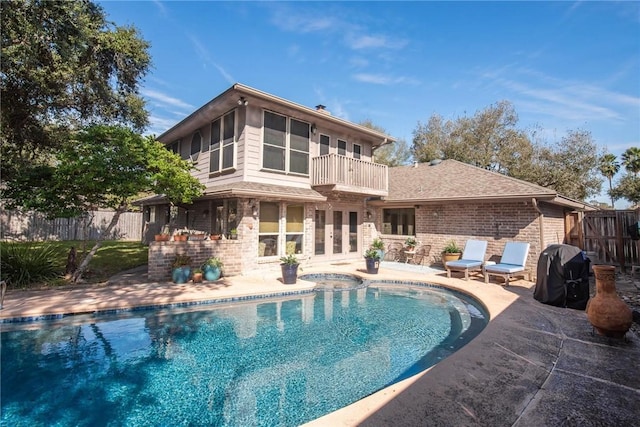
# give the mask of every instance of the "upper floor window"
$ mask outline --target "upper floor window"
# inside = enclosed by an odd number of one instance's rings
[[[201,148],[201,144],[202,138],[200,132],[201,131],[196,131],[193,135],[192,137],[190,151],[190,159],[195,162],[198,159]]]
[[[180,154],[180,140],[176,141],[167,146],[168,149],[173,152],[177,154]]]
[[[320,137],[320,151],[319,155],[325,155],[329,154],[330,148],[330,137],[326,135],[321,134]]]
[[[346,141],[338,139],[337,144],[338,142],[338,154],[343,156],[346,155],[347,143]]]
[[[234,166],[236,144],[235,131],[235,110],[213,121],[211,125],[210,154],[210,172],[214,173],[233,168]]]
[[[309,170],[309,149],[310,129],[309,124],[295,119],[267,111],[264,111],[263,161],[263,167],[267,169],[304,174],[308,174]]]
[[[360,159],[361,157],[362,146],[358,144],[353,144],[353,158],[356,159]]]

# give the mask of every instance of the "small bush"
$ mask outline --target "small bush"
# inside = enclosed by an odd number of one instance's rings
[[[60,267],[56,264],[57,256],[57,250],[53,247],[49,245],[23,244],[2,243],[0,254],[0,268],[2,280],[5,280],[10,287],[17,288],[24,287],[30,284],[39,282],[46,281],[60,275]]]

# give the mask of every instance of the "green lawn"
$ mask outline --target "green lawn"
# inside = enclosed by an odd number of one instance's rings
[[[105,241],[92,259],[83,278],[86,282],[95,283],[103,282],[115,274],[148,263],[148,247],[139,242]],[[85,254],[89,252],[95,243],[94,241],[83,242],[79,241],[48,241],[44,242],[30,242],[26,243],[2,242],[1,245],[22,245],[34,247],[48,246],[53,247],[56,255],[55,264],[59,269],[60,277],[45,283],[38,283],[32,284],[28,287],[53,286],[68,284],[63,278],[65,268],[70,248],[75,247],[77,251],[77,265],[79,266]]]

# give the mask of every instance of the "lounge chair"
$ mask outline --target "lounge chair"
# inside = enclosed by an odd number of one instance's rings
[[[485,283],[488,283],[491,275],[504,277],[505,281],[505,286],[509,286],[509,280],[516,276],[523,276],[528,277],[530,276],[529,272],[525,271],[525,267],[530,245],[529,243],[521,242],[507,242],[504,248],[500,263],[491,265],[484,265],[484,273]]]
[[[481,240],[467,240],[461,259],[453,261],[448,261],[444,264],[447,271],[447,277],[451,278],[451,271],[464,271],[465,275],[465,280],[469,280],[469,270],[482,269],[483,264],[488,242]]]

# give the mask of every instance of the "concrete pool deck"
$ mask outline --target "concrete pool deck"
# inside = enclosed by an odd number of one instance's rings
[[[640,339],[630,331],[624,340],[608,339],[594,334],[584,312],[545,305],[533,299],[533,283],[515,280],[508,288],[495,283],[486,284],[479,276],[467,281],[456,278],[447,279],[444,271],[384,262],[378,275],[367,275],[362,260],[351,262],[304,265],[301,274],[321,272],[334,273],[354,273],[366,278],[418,281],[443,285],[471,294],[484,303],[492,319],[479,336],[458,351],[427,371],[378,392],[354,404],[311,422],[309,426],[550,426],[570,425],[593,426],[640,425]],[[0,315],[0,320],[68,313],[83,313],[113,309],[219,299],[251,295],[299,292],[312,289],[315,284],[301,281],[294,285],[281,284],[279,269],[243,276],[226,277],[211,283],[178,285],[166,282],[147,282],[144,268],[113,277],[107,284],[51,290],[8,291]]]

